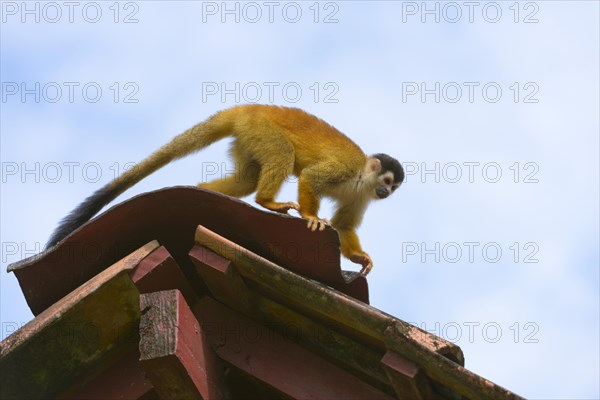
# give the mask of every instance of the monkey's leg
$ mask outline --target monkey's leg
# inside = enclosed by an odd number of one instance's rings
[[[248,195],[256,191],[260,169],[258,163],[252,161],[233,146],[230,152],[236,164],[236,168],[233,174],[225,178],[219,178],[209,182],[199,184],[196,186],[211,190],[228,195],[240,198]]]
[[[243,180],[234,175],[223,179],[219,178],[209,182],[197,184],[198,187],[210,190],[238,198],[244,197],[254,192],[256,187],[255,183]]]
[[[286,178],[292,174],[294,163],[294,153],[293,146],[284,137],[278,137],[277,142],[272,140],[268,147],[263,148],[263,154],[258,182],[256,198],[256,202],[262,206],[272,211],[283,213],[287,213],[290,209],[298,210],[299,206],[293,202],[276,202],[275,198]]]

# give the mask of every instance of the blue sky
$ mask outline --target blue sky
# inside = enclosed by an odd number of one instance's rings
[[[2,268],[41,248],[60,218],[129,163],[137,162],[178,133],[221,109],[250,101],[300,107],[327,120],[355,140],[367,153],[386,152],[400,158],[409,172],[406,183],[391,199],[372,204],[359,231],[364,246],[376,263],[369,280],[373,306],[457,343],[465,351],[466,367],[528,398],[599,398],[599,44],[598,1],[475,2],[472,9],[463,2],[274,2],[272,10],[264,3],[229,2],[225,13],[221,2],[140,2],[80,2],[71,10],[62,3],[32,3],[2,2],[1,49]],[[161,170],[122,195],[117,202],[148,190],[202,181],[207,164],[226,160],[226,141]],[[14,276],[0,272],[2,337],[31,317]],[[295,199],[296,187],[288,183],[278,198]],[[331,216],[331,204],[326,203],[321,214]]]

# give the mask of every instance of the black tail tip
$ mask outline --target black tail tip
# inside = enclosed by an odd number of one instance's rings
[[[98,190],[88,197],[81,203],[70,213],[66,217],[62,219],[58,226],[52,234],[46,244],[45,249],[52,247],[60,242],[70,234],[88,221],[106,205],[120,194],[117,189],[106,186]]]

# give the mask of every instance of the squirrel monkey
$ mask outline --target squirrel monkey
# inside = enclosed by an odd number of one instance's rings
[[[230,152],[236,164],[236,173],[225,178],[201,184],[197,186],[232,196],[243,197],[256,192],[256,202],[265,208],[280,213],[286,213],[291,209],[297,210],[312,231],[324,229],[326,224],[330,224],[340,233],[341,253],[347,258],[362,265],[361,273],[365,275],[372,269],[372,259],[361,248],[356,231],[370,200],[388,198],[404,180],[404,170],[397,160],[385,154],[376,154],[368,158],[354,142],[326,122],[299,109],[264,105],[242,105],[221,111],[179,135],[145,159],[91,195],[61,221],[49,240],[47,247],[54,245],[94,216],[104,206],[145,177],[174,160],[184,157],[228,136],[235,137]],[[298,177],[298,202],[276,202],[275,198],[286,178],[292,174]],[[337,201],[337,208],[331,222],[317,217],[322,196],[328,196]]]

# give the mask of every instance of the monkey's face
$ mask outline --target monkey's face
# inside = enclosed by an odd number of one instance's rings
[[[372,197],[375,199],[384,199],[390,196],[401,184],[404,179],[404,172],[399,162],[393,158],[384,154],[376,154],[368,159],[367,164],[367,169],[368,179],[371,183]]]
[[[393,172],[389,171],[385,171],[385,172],[378,175],[377,180],[377,185],[375,189],[375,194],[377,199],[384,199],[390,196],[400,185],[400,183],[394,183],[394,176]]]

